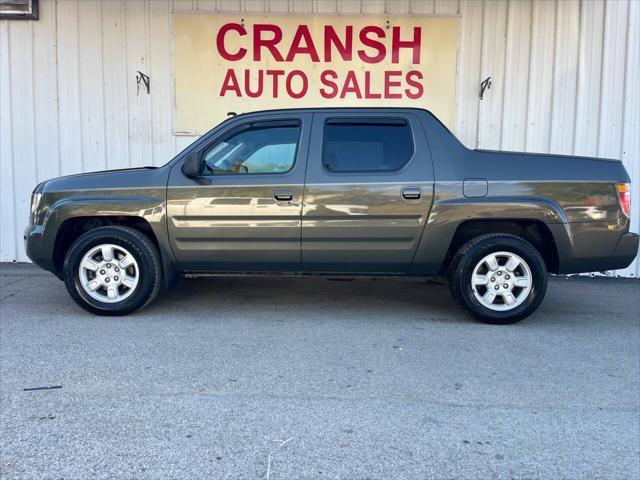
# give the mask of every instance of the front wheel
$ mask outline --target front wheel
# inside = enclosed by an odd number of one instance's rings
[[[458,303],[476,318],[486,323],[497,324],[510,324],[524,319],[538,308],[545,294],[547,285],[547,273],[544,261],[537,250],[530,243],[519,237],[505,234],[488,234],[474,238],[461,247],[452,260],[449,275],[449,283],[452,294]]]
[[[71,247],[66,256],[63,268],[63,274],[66,287],[70,295],[79,306],[92,313],[100,315],[123,315],[131,313],[150,303],[157,294],[161,285],[161,267],[159,254],[155,246],[148,237],[133,228],[115,226],[96,228],[80,236]]]

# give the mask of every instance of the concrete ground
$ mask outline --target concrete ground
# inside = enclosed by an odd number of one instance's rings
[[[640,474],[640,280],[551,279],[545,302],[536,314],[520,324],[502,327],[474,323],[452,302],[446,287],[417,280],[376,280],[334,281],[316,278],[215,278],[182,280],[175,290],[161,295],[150,307],[128,318],[102,318],[89,315],[74,305],[59,280],[30,266],[4,266],[0,271],[0,360],[1,374],[0,477],[4,478],[150,478],[269,479],[558,478],[638,478]],[[28,391],[24,388],[61,385],[59,389]]]

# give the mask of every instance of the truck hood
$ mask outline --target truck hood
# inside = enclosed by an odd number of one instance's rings
[[[137,168],[132,168],[109,170],[83,173],[59,177],[48,180],[38,185],[34,191],[36,193],[47,193],[65,191],[144,188],[147,187],[156,187],[162,184],[166,185],[166,177],[169,170],[162,167],[139,167]]]

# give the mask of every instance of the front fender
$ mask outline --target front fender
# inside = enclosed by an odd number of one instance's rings
[[[99,192],[91,193],[85,192],[72,196],[66,196],[59,193],[48,194],[42,201],[42,225],[30,225],[25,233],[27,255],[37,264],[49,271],[59,274],[55,264],[56,250],[59,246],[59,235],[66,222],[81,218],[102,217],[116,224],[118,219],[137,218],[142,219],[148,223],[157,241],[164,265],[173,265],[173,256],[167,240],[166,213],[164,190],[160,187],[141,195],[132,196],[130,192]]]
[[[78,195],[78,196],[56,199],[52,203],[44,217],[43,226],[47,238],[56,237],[64,222],[71,219],[87,217],[138,217],[147,221],[159,242],[161,238],[166,240],[166,213],[164,195],[133,196],[125,195]]]

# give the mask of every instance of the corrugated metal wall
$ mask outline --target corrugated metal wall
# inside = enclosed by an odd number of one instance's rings
[[[634,183],[633,230],[640,231],[640,1],[568,0],[484,0],[350,0],[218,0],[41,0],[40,21],[0,21],[0,261],[27,261],[21,236],[28,216],[30,192],[37,182],[59,175],[91,170],[164,163],[194,139],[172,135],[173,104],[171,10],[215,10],[229,12],[264,12],[414,15],[461,15],[461,33],[458,65],[457,134],[470,147],[607,156],[623,159]],[[152,95],[136,94],[135,74],[138,69],[151,75]],[[478,97],[480,80],[492,76],[492,86],[481,102]],[[621,275],[638,276],[640,267],[637,261]]]

